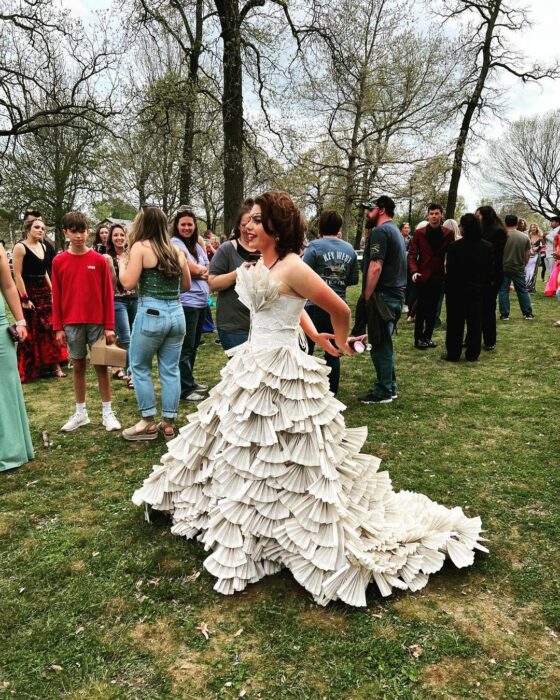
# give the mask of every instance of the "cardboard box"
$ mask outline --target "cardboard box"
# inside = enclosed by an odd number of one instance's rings
[[[106,343],[105,337],[103,336],[91,346],[90,359],[91,364],[124,368],[126,367],[126,350],[118,347],[116,344],[108,345]]]

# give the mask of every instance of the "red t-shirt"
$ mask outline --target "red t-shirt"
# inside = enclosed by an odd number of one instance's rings
[[[54,331],[61,330],[64,324],[92,324],[103,325],[106,330],[114,330],[114,302],[112,280],[108,264],[105,257],[90,249],[86,254],[76,255],[65,251],[54,258],[52,268],[52,285],[53,307],[52,323]]]

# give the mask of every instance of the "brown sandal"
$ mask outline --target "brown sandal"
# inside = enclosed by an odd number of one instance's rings
[[[139,428],[140,422],[122,431],[122,435],[125,440],[132,441],[145,441],[157,439],[159,430],[158,428],[158,424],[153,421],[149,421],[143,428]]]
[[[173,439],[176,435],[174,425],[164,420],[158,423],[158,429],[166,441]]]

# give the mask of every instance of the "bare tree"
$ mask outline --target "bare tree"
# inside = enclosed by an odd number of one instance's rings
[[[100,26],[93,32],[87,32],[81,23],[67,12],[57,11],[50,0],[0,0],[0,140],[6,148],[11,139],[43,129],[77,123],[99,125],[116,112],[110,71],[116,60],[116,54],[104,49],[106,27]],[[63,92],[52,92],[56,85],[50,80],[54,70],[58,70],[62,65],[67,79]]]
[[[455,143],[453,165],[446,211],[446,216],[451,219],[455,213],[458,188],[462,172],[466,146],[474,124],[484,111],[492,107],[491,97],[495,81],[504,70],[524,82],[536,82],[546,78],[557,78],[560,74],[558,62],[545,67],[537,63],[526,65],[523,53],[516,48],[518,42],[513,41],[512,34],[521,32],[530,26],[529,14],[525,8],[516,7],[516,0],[443,0],[440,15],[447,20],[461,21],[465,18],[473,17],[463,33],[461,50],[469,59],[471,66],[463,91],[465,98],[460,106],[464,110],[458,135]]]
[[[491,146],[490,153],[492,168],[486,173],[497,185],[502,196],[513,202],[520,202],[546,218],[560,213],[560,110],[556,110],[544,115],[521,119],[513,123],[502,137]]]

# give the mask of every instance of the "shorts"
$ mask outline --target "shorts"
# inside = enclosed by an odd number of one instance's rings
[[[66,336],[69,356],[75,360],[80,360],[86,358],[87,352],[87,346],[91,347],[99,338],[103,336],[105,329],[104,325],[94,324],[70,324],[62,326]]]

